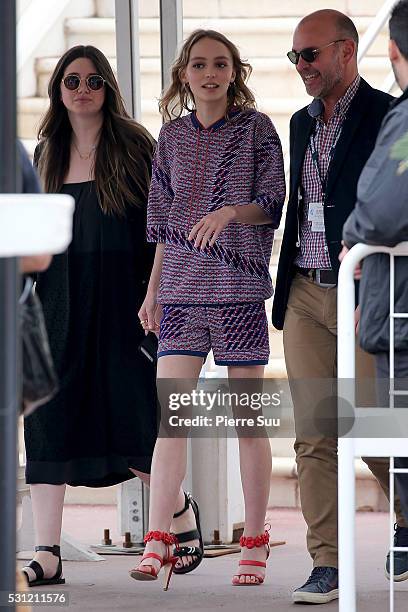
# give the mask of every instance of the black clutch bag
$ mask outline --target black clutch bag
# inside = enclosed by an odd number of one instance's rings
[[[22,344],[22,358],[23,386],[22,392],[25,417],[31,413],[34,409],[50,400],[58,392],[58,381],[50,350],[41,303],[35,292],[35,285],[31,277],[27,277],[23,291],[19,301]]]
[[[138,347],[139,352],[140,352],[147,358],[149,362],[153,364],[157,364],[157,357],[158,341],[157,337],[153,332],[149,332],[144,338],[141,342]]]

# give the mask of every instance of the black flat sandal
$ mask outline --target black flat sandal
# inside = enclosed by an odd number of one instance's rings
[[[44,578],[44,571],[41,565],[37,561],[33,560],[26,566],[21,569],[22,573],[25,575],[28,587],[44,585],[65,584],[65,580],[62,576],[62,564],[60,552],[60,546],[55,545],[53,546],[35,546],[35,552],[42,551],[46,551],[50,552],[59,559],[59,560],[56,572],[51,578]],[[25,570],[28,568],[32,569],[36,575],[36,579],[31,581],[29,579],[29,575]]]
[[[177,518],[187,511],[190,505],[194,513],[196,522],[196,528],[187,532],[178,533],[174,533],[179,544],[198,538],[200,546],[199,547],[191,546],[179,547],[173,552],[174,556],[179,557],[192,556],[196,558],[188,565],[180,567],[175,566],[173,570],[174,574],[186,574],[196,569],[203,559],[204,549],[200,524],[198,503],[192,497],[191,493],[184,492],[185,498],[185,506],[181,511],[174,514],[172,518]]]

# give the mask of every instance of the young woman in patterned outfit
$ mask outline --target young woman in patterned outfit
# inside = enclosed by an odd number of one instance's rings
[[[237,48],[221,34],[210,30],[198,30],[190,35],[172,69],[172,83],[159,104],[166,121],[162,128],[155,155],[148,207],[148,239],[158,243],[146,299],[138,315],[145,331],[160,331],[157,379],[197,380],[204,360],[212,348],[216,364],[228,366],[229,379],[262,379],[269,355],[268,329],[264,303],[273,291],[268,269],[275,229],[279,226],[285,194],[284,168],[280,140],[269,117],[255,110],[254,96],[245,83],[252,67],[241,60]],[[145,536],[146,548],[141,564],[130,573],[136,580],[155,580],[160,569],[164,567],[166,590],[174,565],[182,563],[195,567],[202,558],[202,541],[193,538],[187,542],[168,533],[179,489],[186,472],[186,438],[161,436],[156,443],[151,475],[149,533]],[[262,584],[265,573],[268,537],[264,524],[270,483],[271,459],[269,440],[265,438],[239,437],[241,477],[245,502],[245,522],[240,565],[233,581],[234,585]],[[186,530],[199,527],[198,510],[194,503],[185,519]],[[178,543],[185,545],[177,552]]]

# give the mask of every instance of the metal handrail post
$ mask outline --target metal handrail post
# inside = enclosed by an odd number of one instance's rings
[[[0,258],[0,517],[1,551],[0,592],[14,592],[16,576],[16,499],[17,453],[18,351],[17,301],[18,271],[16,258]],[[18,185],[17,177],[16,140],[16,4],[14,0],[4,0],[2,3],[0,25],[0,72],[3,76],[0,87],[0,193],[11,193],[17,191]],[[14,610],[16,606],[13,603],[10,607],[0,609]]]
[[[341,410],[344,400],[348,401],[353,409],[355,408],[355,393],[353,381],[355,377],[355,334],[354,315],[355,305],[354,282],[354,270],[358,263],[370,254],[384,253],[394,257],[408,254],[408,242],[403,242],[394,247],[376,246],[357,244],[348,252],[340,267],[338,285],[338,359],[339,419],[341,419]],[[356,452],[356,444],[352,436],[339,438],[338,462],[339,466],[338,479],[339,518],[338,523],[339,553],[339,612],[356,612],[355,551],[355,484],[354,459]],[[390,610],[393,609],[393,585],[391,580],[390,591]],[[391,317],[395,316],[394,309],[394,301],[389,313]],[[392,299],[393,301],[393,280],[391,276]],[[390,492],[393,498],[393,483],[391,483]],[[390,523],[390,538],[392,531]]]
[[[115,0],[116,49],[118,80],[127,111],[136,121],[141,122],[141,94],[140,71],[140,54],[139,13],[138,0]]]
[[[355,536],[355,518],[354,514],[355,504],[354,449],[354,442],[352,437],[340,437],[338,443],[338,476],[339,490],[338,495],[339,503],[343,500],[347,500],[344,511],[338,513],[338,539],[342,544],[339,548],[339,611],[355,612],[356,608],[355,595],[355,554],[354,546]],[[339,408],[338,416],[341,420],[341,405],[345,400],[355,407],[354,386],[351,382],[355,375],[355,327],[354,322],[355,300],[354,271],[356,264],[359,260],[358,245],[347,254],[340,267],[338,286],[338,370],[338,386]]]
[[[170,81],[170,70],[183,36],[182,0],[160,0],[160,30],[161,52],[161,81],[162,89],[166,88]]]

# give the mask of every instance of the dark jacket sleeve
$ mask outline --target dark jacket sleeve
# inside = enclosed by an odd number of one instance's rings
[[[286,308],[291,284],[293,276],[293,263],[296,253],[297,229],[297,188],[295,188],[296,177],[294,176],[295,148],[296,129],[297,119],[300,115],[299,111],[290,119],[290,193],[286,212],[285,225],[279,259],[276,283],[272,311],[272,323],[275,328],[281,330],[284,324]]]
[[[357,194],[357,202],[355,208],[348,218],[343,229],[343,239],[349,248],[359,242],[371,245],[383,245],[392,247],[402,241],[408,240],[408,170],[402,173],[398,173],[399,161],[391,158],[391,150],[394,144],[408,132],[408,109],[406,104],[401,104],[389,113],[385,118],[374,149],[359,179]]]
[[[30,161],[27,153],[22,143],[18,140],[18,149],[20,157],[20,162],[22,174],[22,189],[23,193],[40,193],[41,189],[40,182],[37,173],[33,167]]]

